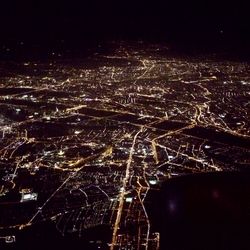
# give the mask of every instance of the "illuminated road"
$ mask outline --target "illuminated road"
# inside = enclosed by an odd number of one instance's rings
[[[132,145],[130,149],[129,156],[129,157],[127,161],[125,176],[122,183],[123,183],[120,191],[119,202],[116,218],[113,230],[112,241],[111,245],[110,250],[113,250],[116,244],[117,237],[117,233],[118,231],[122,213],[123,211],[124,202],[125,198],[126,192],[127,183],[130,177],[130,171],[131,165],[133,158],[134,149],[137,137],[142,131],[142,127],[141,130],[136,133],[133,139]]]

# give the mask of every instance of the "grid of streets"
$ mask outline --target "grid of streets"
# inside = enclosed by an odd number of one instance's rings
[[[249,122],[250,68],[247,63],[243,63],[200,58],[195,59],[167,57],[157,46],[121,45],[106,54],[97,54],[74,64],[69,61],[33,62],[1,64],[0,73],[0,201],[1,210],[0,230],[13,229],[22,230],[44,220],[51,220],[62,235],[74,234],[78,237],[84,237],[86,230],[102,225],[109,227],[111,232],[109,241],[105,242],[111,250],[126,249],[158,249],[160,235],[152,229],[145,202],[149,191],[158,188],[161,182],[173,177],[190,173],[217,171],[243,170],[249,167],[250,151],[249,143],[250,129]]]

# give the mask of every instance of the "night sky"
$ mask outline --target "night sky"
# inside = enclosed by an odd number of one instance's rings
[[[1,1],[0,17],[1,41],[2,44],[24,42],[31,46],[35,44],[45,47],[56,46],[62,40],[72,46],[80,43],[84,44],[86,41],[116,39],[114,40],[125,39],[140,39],[152,41],[158,41],[170,43],[177,47],[191,49],[195,47],[214,49],[213,48],[238,50],[244,52],[248,51],[248,46],[250,39],[250,24],[248,10],[246,3],[239,1],[232,2],[228,1],[204,0],[205,1],[163,0],[146,1],[140,0],[88,0],[60,0],[25,0],[19,1],[9,0]]]

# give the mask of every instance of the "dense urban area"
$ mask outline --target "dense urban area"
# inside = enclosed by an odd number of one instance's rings
[[[33,61],[0,63],[0,238],[0,245],[13,246],[24,238],[22,233],[45,223],[50,223],[60,237],[69,237],[77,239],[84,239],[85,249],[104,249],[117,250],[128,249],[153,250],[160,249],[160,233],[154,225],[150,211],[151,203],[150,192],[159,190],[162,182],[183,175],[206,172],[227,171],[245,171],[250,166],[250,101],[250,67],[248,63],[224,60],[213,57],[179,57],[168,55],[168,47],[139,43],[130,45],[121,43],[106,53],[96,53],[85,59],[72,61],[60,59],[60,54],[48,61]],[[170,202],[169,209],[174,210],[176,205]]]

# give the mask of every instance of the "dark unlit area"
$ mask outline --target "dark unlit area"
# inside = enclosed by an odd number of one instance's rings
[[[250,220],[250,204],[249,200],[250,190],[250,177],[249,173],[210,173],[206,174],[191,175],[170,180],[163,185],[160,202],[160,209],[159,213],[161,217],[160,232],[161,230],[161,249],[169,249],[173,250],[188,249],[218,249],[222,250],[235,249],[249,249],[248,234],[248,227]]]

